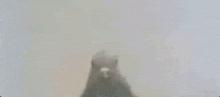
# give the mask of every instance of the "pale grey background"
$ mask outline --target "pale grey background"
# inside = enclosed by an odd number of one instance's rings
[[[179,5],[177,6],[182,8],[186,11],[182,14],[184,18],[183,18],[182,22],[178,22],[178,29],[187,29],[187,31],[183,33],[174,31],[174,33],[166,36],[178,36],[182,35],[189,36],[189,39],[186,41],[192,41],[195,43],[195,47],[192,51],[199,53],[196,57],[192,58],[190,62],[192,64],[191,71],[180,75],[183,76],[178,79],[179,81],[177,91],[182,91],[177,95],[194,95],[191,97],[196,97],[192,92],[201,89],[208,89],[207,91],[203,90],[205,97],[216,97],[220,95],[220,91],[218,89],[220,86],[220,67],[219,63],[220,53],[219,51],[220,47],[220,35],[219,31],[220,21],[220,16],[219,9],[220,1],[218,0],[169,0]],[[22,80],[24,77],[21,72],[27,69],[23,67],[27,66],[28,59],[21,57],[21,54],[28,50],[31,43],[31,36],[26,29],[21,29],[26,27],[19,24],[27,22],[22,21],[29,18],[29,6],[16,3],[19,2],[24,2],[21,0],[7,0],[3,1],[0,1],[0,6],[1,14],[0,12],[1,50],[1,56],[0,87],[0,94],[3,97],[25,97],[25,91]],[[186,84],[192,85],[193,84],[198,84],[196,90],[188,90],[184,89]],[[161,31],[161,35],[163,34],[170,33],[169,30],[164,29],[168,26],[165,26],[169,20],[166,20],[164,26],[160,27],[165,31]],[[126,28],[132,28],[133,25],[125,24],[121,29],[127,32]],[[134,9],[136,8],[126,6],[120,10],[122,10]],[[175,46],[175,41],[170,40],[167,45],[171,45]],[[129,16],[125,13],[124,17],[126,22],[126,15],[129,21]],[[178,50],[175,52],[179,54],[185,53]],[[138,31],[134,26],[132,31]],[[181,44],[177,44],[183,42],[178,42],[178,37],[176,46]],[[210,80],[210,81],[201,81],[201,79]],[[160,0],[156,4],[162,4]],[[142,10],[151,10],[146,8]],[[157,10],[153,10],[153,7],[151,11],[159,11]],[[215,79],[216,84],[213,83]],[[198,75],[192,75],[196,73]],[[121,3],[123,7],[123,3],[121,2]],[[159,85],[155,87],[160,87]],[[182,40],[179,41],[184,41],[184,39]],[[189,56],[185,56],[186,58]],[[114,4],[111,5],[114,6]],[[178,96],[176,97],[182,97]]]

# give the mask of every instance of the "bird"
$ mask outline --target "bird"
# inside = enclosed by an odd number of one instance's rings
[[[119,69],[118,62],[118,56],[116,55],[109,55],[106,50],[100,50],[102,51],[98,51],[94,56],[93,54],[91,62],[91,67],[85,88],[83,92],[80,97],[137,97],[131,90],[131,88],[127,81],[126,80],[122,75]]]

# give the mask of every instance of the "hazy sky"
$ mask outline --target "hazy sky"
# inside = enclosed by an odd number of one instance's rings
[[[41,97],[78,97],[84,88],[90,65],[91,56],[96,52],[102,48],[109,49],[120,56],[120,66],[123,73],[139,97],[190,97],[216,97],[220,95],[220,88],[219,55],[220,43],[219,39],[220,13],[218,12],[220,1],[216,0],[206,1],[208,0],[138,0],[134,1],[116,0],[93,0],[95,1],[83,0],[79,1],[75,0],[60,0],[52,1],[26,0],[2,0],[0,3],[1,14],[0,15],[1,48],[0,83],[0,95],[3,97]]]

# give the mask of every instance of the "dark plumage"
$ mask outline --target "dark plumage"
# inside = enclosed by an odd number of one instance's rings
[[[81,96],[82,97],[136,97],[131,91],[130,87],[126,81],[121,75],[118,68],[118,61],[117,56],[113,56],[107,55],[106,51],[104,50],[98,52],[93,56],[91,64],[92,64],[89,76],[86,87],[84,91]]]

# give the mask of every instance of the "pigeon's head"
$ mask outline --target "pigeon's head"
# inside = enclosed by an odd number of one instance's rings
[[[92,66],[92,70],[95,72],[97,72],[99,78],[106,79],[111,79],[117,71],[118,65],[117,67],[118,63],[117,56],[113,55],[115,56],[107,55],[108,54],[104,51],[101,51],[97,53],[95,54],[97,55],[93,56],[92,63],[91,62]]]

